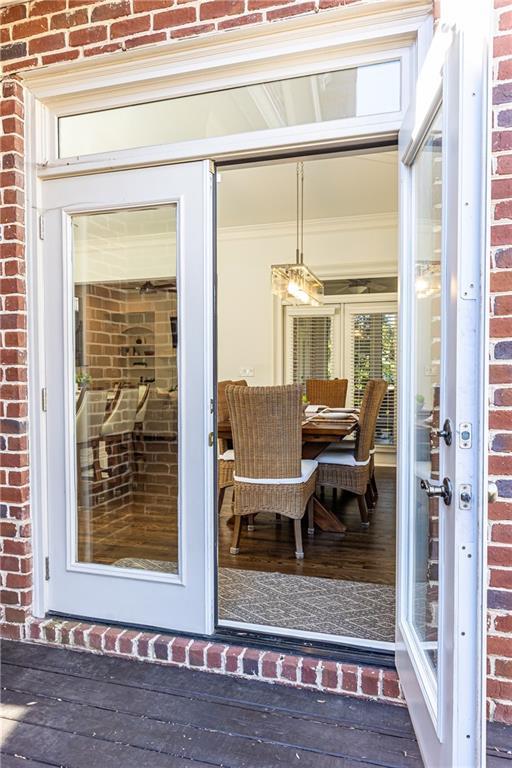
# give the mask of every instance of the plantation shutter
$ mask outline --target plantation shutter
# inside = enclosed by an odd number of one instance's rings
[[[366,383],[373,378],[384,378],[388,383],[388,389],[378,416],[376,432],[376,443],[383,445],[394,445],[396,441],[396,417],[397,413],[396,386],[397,326],[397,312],[364,312],[351,314],[350,340],[351,350],[351,365],[353,380],[353,398],[354,406],[358,407],[361,403]]]
[[[311,378],[327,379],[331,377],[332,367],[332,316],[292,316],[292,335],[290,348],[291,356],[291,377],[293,383],[302,383]]]

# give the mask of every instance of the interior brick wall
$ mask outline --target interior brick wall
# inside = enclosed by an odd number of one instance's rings
[[[164,652],[155,638],[148,641],[141,633],[73,625],[56,628],[52,622],[41,626],[31,620],[32,575],[27,422],[27,361],[24,204],[24,121],[23,90],[15,75],[23,69],[106,54],[111,52],[227,30],[244,25],[272,23],[299,14],[315,13],[365,0],[115,0],[34,0],[10,5],[0,11],[1,107],[2,133],[0,137],[0,427],[0,532],[2,539],[0,566],[1,635],[10,638],[23,638],[30,627],[30,637],[46,641],[71,639],[74,645],[156,659],[162,651],[170,660],[171,649]],[[512,1],[495,0],[496,15],[494,47],[491,296],[490,430],[489,471],[498,484],[499,500],[489,509],[489,717],[512,723],[512,445],[512,25]],[[339,668],[334,689],[400,700],[396,677],[382,670],[352,668],[343,671]],[[253,650],[203,647],[201,665],[243,674]],[[307,670],[309,661],[293,659],[293,663],[271,660],[276,666],[274,678],[297,682],[298,669]],[[322,662],[318,662],[312,677],[322,687]],[[189,650],[183,650],[184,663],[195,664]],[[166,641],[168,649],[181,646],[180,638]],[[264,676],[263,661],[255,660],[260,673]],[[341,684],[345,674],[351,685]]]
[[[490,399],[489,424],[490,430],[489,477],[497,483],[499,494],[498,502],[489,505],[488,589],[488,709],[490,718],[512,724],[512,0],[495,0],[494,35],[494,58],[492,72],[492,144],[490,285],[491,289],[490,318]]]

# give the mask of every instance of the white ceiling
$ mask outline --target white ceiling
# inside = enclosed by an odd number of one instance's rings
[[[354,155],[332,156],[319,159],[308,159],[304,161],[304,219],[316,219],[365,216],[377,214],[395,214],[398,209],[398,166],[396,150],[381,152],[371,152]],[[278,163],[250,167],[242,166],[221,170],[218,188],[218,221],[220,227],[234,227],[294,221],[296,217],[296,161],[282,161]]]

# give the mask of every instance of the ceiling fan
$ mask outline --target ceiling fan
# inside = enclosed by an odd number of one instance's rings
[[[155,282],[148,280],[140,285],[138,288],[139,293],[143,295],[160,291],[164,291],[177,292],[177,288],[176,281],[168,282]]]

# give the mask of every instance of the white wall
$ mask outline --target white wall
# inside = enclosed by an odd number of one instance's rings
[[[273,313],[274,299],[271,292],[271,265],[295,261],[295,244],[294,223],[250,227],[222,228],[218,234],[218,380],[246,378],[251,385],[268,385],[277,383],[273,360],[275,337],[273,325]],[[380,215],[305,222],[304,262],[321,278],[381,276],[397,274],[398,239],[396,215]],[[248,377],[241,372],[245,368],[254,369],[254,377]]]

